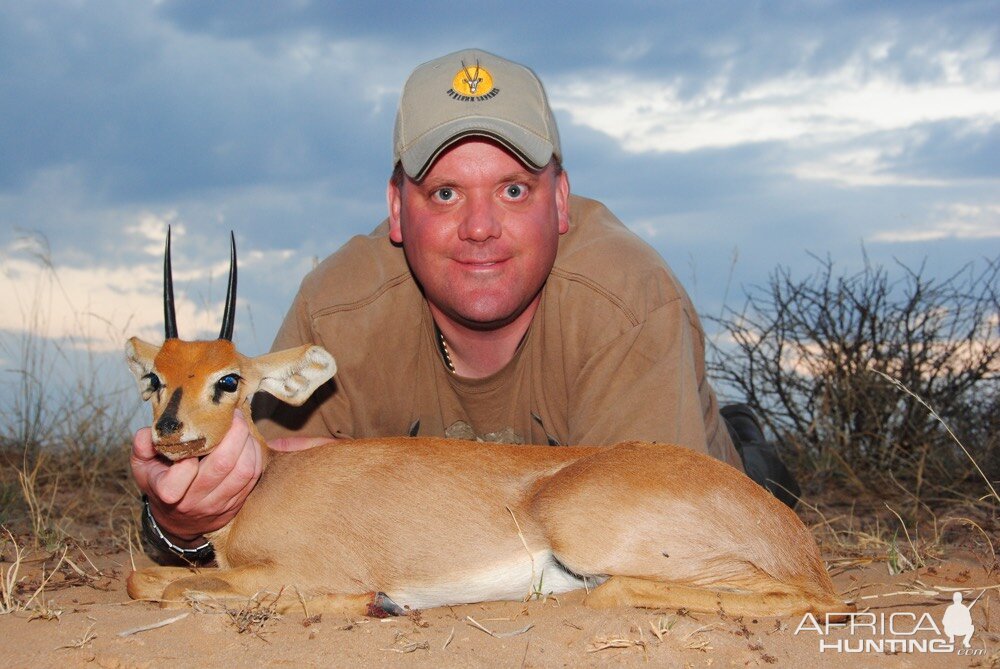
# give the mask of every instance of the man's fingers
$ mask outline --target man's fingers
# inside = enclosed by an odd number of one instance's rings
[[[187,494],[198,473],[199,467],[197,458],[190,458],[176,462],[171,465],[162,465],[158,468],[151,468],[148,479],[150,492],[158,499],[167,505],[177,505]]]
[[[240,507],[259,477],[262,469],[262,460],[260,448],[250,435],[246,423],[241,414],[237,411],[232,428],[224,441],[234,439],[234,443],[227,443],[220,459],[216,462],[209,462],[217,453],[218,449],[203,460],[201,476],[205,477],[203,481],[196,481],[194,485],[206,485],[206,491],[201,503],[207,507],[215,508],[219,514],[226,514]],[[223,474],[220,480],[219,474]]]
[[[186,504],[199,503],[206,498],[216,498],[227,493],[231,495],[243,485],[237,486],[235,491],[231,485],[227,486],[226,482],[233,474],[244,454],[250,439],[247,425],[241,414],[237,411],[228,432],[213,451],[200,460],[197,476],[192,483],[190,491],[190,499],[185,500]],[[221,492],[220,485],[224,488]]]
[[[139,429],[135,434],[133,440],[132,457],[143,460],[148,460],[153,459],[157,456],[152,443],[152,435],[151,428],[147,426]]]
[[[229,520],[241,508],[247,497],[253,489],[261,473],[261,460],[258,449],[248,448],[246,458],[241,459],[241,462],[219,488],[219,497],[224,500],[224,514]]]
[[[152,444],[151,430],[148,426],[137,431],[134,437],[132,451],[130,457],[130,465],[133,476],[139,489],[144,493],[149,493],[151,489],[151,479],[157,479],[165,474],[168,465],[157,456]]]

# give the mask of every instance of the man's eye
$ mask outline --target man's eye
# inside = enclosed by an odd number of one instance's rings
[[[454,191],[450,188],[439,188],[434,194],[438,200],[446,202],[452,200],[454,197]]]
[[[507,198],[516,200],[524,197],[527,191],[526,187],[522,184],[511,184],[505,187],[505,195]]]

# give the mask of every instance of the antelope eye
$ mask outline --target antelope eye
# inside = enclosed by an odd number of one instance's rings
[[[156,392],[163,386],[158,376],[154,373],[147,373],[143,378],[147,381],[148,385],[148,390],[151,392]]]
[[[217,381],[216,386],[219,390],[229,393],[235,392],[237,390],[240,378],[237,374],[230,374],[223,377]]]

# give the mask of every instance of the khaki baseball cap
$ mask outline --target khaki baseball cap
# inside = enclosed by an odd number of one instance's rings
[[[421,179],[437,157],[447,148],[465,136],[483,136],[496,140],[505,146],[528,167],[543,169],[553,156],[561,158],[558,131],[541,82],[529,68],[481,50],[469,49],[453,53],[421,65],[413,71],[403,88],[394,130],[394,162],[400,162],[407,175],[416,180]]]

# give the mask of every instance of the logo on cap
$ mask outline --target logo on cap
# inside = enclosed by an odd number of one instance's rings
[[[457,72],[452,83],[452,87],[446,93],[455,100],[464,101],[478,101],[485,100],[495,97],[500,91],[495,87],[492,74],[485,68],[481,66],[477,60],[473,67],[468,66],[462,60],[462,69]]]

